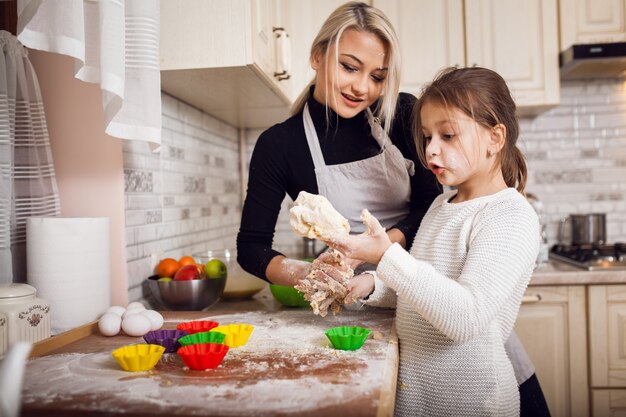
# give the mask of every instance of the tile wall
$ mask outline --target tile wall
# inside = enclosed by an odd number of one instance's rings
[[[556,243],[559,220],[570,214],[580,213],[603,212],[607,214],[607,242],[626,242],[626,81],[618,79],[609,80],[575,81],[564,82],[561,87],[561,106],[534,118],[521,120],[521,134],[519,143],[528,160],[529,176],[527,190],[538,196],[545,206],[549,244]]]
[[[152,273],[155,261],[152,256],[158,259],[169,257],[176,258],[209,249],[234,248],[241,212],[241,196],[238,130],[170,96],[162,94],[162,145],[160,154],[152,153],[146,143],[135,141],[124,141],[124,162],[126,233],[126,251],[128,266],[129,300],[141,299],[147,293],[141,282]]]
[[[239,163],[238,130],[165,94],[163,98],[163,143],[160,155],[151,153],[146,144],[134,141],[124,141],[124,152],[126,207],[126,234],[130,300],[141,299],[145,294],[140,282],[152,271],[154,263],[151,255],[177,257],[208,249],[234,248],[241,210],[241,183]],[[562,83],[561,106],[534,118],[521,120],[520,147],[528,157],[529,175],[527,190],[544,202],[550,245],[556,241],[558,221],[569,213],[607,212],[608,241],[626,241],[626,85],[621,79]],[[292,232],[288,224],[288,210],[290,199],[286,197],[278,222],[274,246],[287,255],[298,254],[302,249],[301,239]],[[245,138],[246,153],[248,160],[261,130],[247,130]]]

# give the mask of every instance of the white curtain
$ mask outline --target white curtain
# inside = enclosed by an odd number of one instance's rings
[[[86,82],[98,83],[101,89],[105,122],[105,132],[114,137],[147,141],[157,148],[161,141],[161,108],[159,54],[159,0],[18,0],[18,38],[26,47],[72,56],[75,60],[75,77]]]
[[[0,32],[0,109],[0,283],[26,282],[26,259],[25,255],[26,219],[32,216],[58,216],[60,212],[59,197],[44,111],[37,76],[28,58],[26,48],[20,44],[16,37],[5,31]]]

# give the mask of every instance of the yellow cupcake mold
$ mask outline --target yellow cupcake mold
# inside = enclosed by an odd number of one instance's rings
[[[218,326],[210,330],[212,332],[217,332],[224,333],[226,336],[223,343],[232,348],[243,346],[247,341],[254,328],[252,325],[246,324],[231,324],[227,325]]]
[[[165,350],[163,346],[151,344],[138,344],[136,345],[130,345],[119,348],[113,351],[112,355],[117,361],[122,369],[126,371],[135,372],[146,371],[151,369],[157,364]]]

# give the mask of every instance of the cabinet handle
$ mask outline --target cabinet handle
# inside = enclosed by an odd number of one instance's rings
[[[290,78],[291,62],[291,48],[290,37],[284,28],[280,27],[274,27],[273,32],[275,33],[276,51],[276,70],[273,75],[280,81],[286,80]]]
[[[541,302],[542,298],[540,294],[536,294],[534,295],[524,295],[522,298],[521,303],[524,304],[529,304]]]

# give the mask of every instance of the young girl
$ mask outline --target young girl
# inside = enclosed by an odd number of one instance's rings
[[[447,69],[426,89],[416,105],[415,124],[420,159],[437,177],[439,183],[456,188],[442,194],[432,203],[420,226],[410,254],[390,241],[379,222],[364,209],[363,217],[368,233],[335,239],[328,243],[349,257],[377,264],[377,280],[370,275],[360,276],[352,285],[353,298],[368,298],[374,303],[397,296],[397,327],[400,344],[400,363],[396,407],[396,416],[517,416],[520,412],[519,394],[513,367],[503,347],[515,323],[522,297],[532,274],[539,246],[539,223],[535,213],[522,194],[527,174],[524,159],[516,145],[518,129],[514,103],[504,80],[490,69],[476,68]]]

